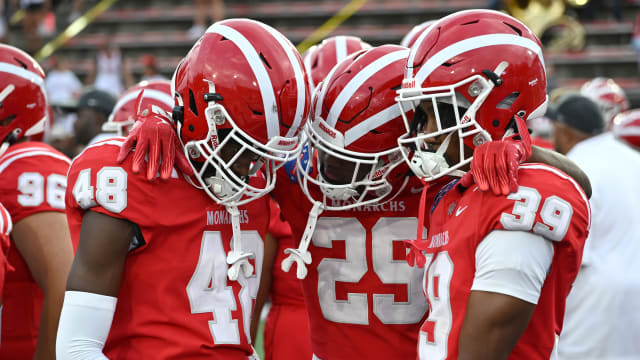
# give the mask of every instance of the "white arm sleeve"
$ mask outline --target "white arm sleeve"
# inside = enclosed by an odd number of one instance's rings
[[[104,345],[110,330],[116,306],[117,298],[93,293],[74,291],[66,291],[60,318],[56,342],[56,355],[58,360],[109,360],[102,352]]]
[[[494,230],[486,236],[478,246],[475,253],[476,263],[476,272],[471,290],[499,293],[515,297],[530,303],[537,304],[541,291],[542,286],[545,280],[553,259],[554,252],[553,243],[543,237],[529,232],[519,231]]]

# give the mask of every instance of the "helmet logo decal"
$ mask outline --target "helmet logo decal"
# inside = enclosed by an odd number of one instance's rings
[[[402,87],[403,89],[410,88],[415,88],[416,82],[414,78],[409,78],[411,79],[403,79],[402,83]]]
[[[331,129],[321,121],[320,123],[319,121],[319,128],[326,134],[334,139],[335,139],[337,135],[335,131]]]

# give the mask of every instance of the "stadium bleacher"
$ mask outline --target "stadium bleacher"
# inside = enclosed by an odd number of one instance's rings
[[[184,3],[164,0],[146,0],[142,1],[119,1],[96,19],[82,32],[57,51],[71,60],[72,70],[82,78],[87,74],[96,51],[105,41],[105,36],[112,43],[120,47],[123,57],[135,59],[150,52],[157,57],[160,72],[169,77],[180,58],[186,53],[193,43],[186,33],[192,23],[192,7]],[[577,86],[587,79],[597,76],[612,77],[625,89],[634,108],[640,106],[640,77],[638,73],[638,56],[631,45],[634,18],[640,8],[640,0],[626,0],[624,4],[624,19],[620,22],[601,20],[584,24],[586,37],[585,48],[581,51],[554,52],[545,54],[546,62],[554,67],[554,80],[558,86]],[[426,1],[404,0],[371,0],[335,30],[331,35],[355,35],[374,45],[397,43],[414,25],[430,19],[435,19],[459,10],[484,7],[488,0],[434,0]],[[295,44],[299,43],[345,5],[348,1],[281,0],[259,1],[226,0],[225,5],[225,17],[247,17],[263,21],[277,28]],[[60,6],[57,16],[61,25],[70,10]],[[138,76],[144,67],[138,62],[134,62],[132,72]],[[608,8],[600,9],[600,19],[607,19]],[[87,9],[98,1],[88,0],[85,5]],[[15,25],[12,32],[19,32],[19,28]]]

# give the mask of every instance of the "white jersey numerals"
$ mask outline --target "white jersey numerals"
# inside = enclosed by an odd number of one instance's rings
[[[84,209],[86,209],[96,205],[96,201],[101,206],[114,213],[120,213],[127,207],[127,173],[121,167],[103,167],[97,174],[96,182],[95,201],[94,198],[94,188],[91,184],[91,169],[85,169],[80,171],[73,189],[73,195],[78,205]]]
[[[446,359],[447,355],[447,350],[448,338],[452,325],[452,311],[450,301],[450,284],[454,269],[453,263],[447,251],[436,254],[435,259],[433,254],[427,254],[425,267],[426,271],[424,283],[424,292],[427,296],[431,305],[431,309],[428,317],[422,326],[420,333],[419,348],[419,359],[431,359],[435,360]]]
[[[318,293],[320,306],[325,319],[339,323],[369,325],[369,318],[368,293],[348,292],[346,300],[338,300],[336,296],[336,282],[359,283],[369,270],[367,263],[367,237],[366,230],[356,218],[333,218],[328,217],[319,219],[312,240],[315,247],[332,248],[334,241],[345,241],[345,259],[325,258],[318,264]],[[393,294],[373,293],[373,313],[383,324],[410,324],[420,322],[427,309],[427,305],[421,291],[421,285],[423,274],[422,270],[410,267],[404,259],[393,260],[393,242],[408,239],[415,235],[417,218],[380,218],[372,230],[372,247],[371,251],[373,270],[383,284],[405,284],[407,288],[407,301],[398,301]]]
[[[500,220],[503,227],[508,230],[523,231],[531,231],[550,240],[557,241],[561,241],[568,231],[573,213],[573,208],[566,200],[554,195],[546,198],[540,212],[540,216],[543,222],[535,222],[537,212],[542,198],[538,191],[534,188],[520,186],[518,192],[510,194],[507,198],[512,200],[516,200],[511,214],[507,213],[502,214]]]
[[[237,304],[232,287],[227,282],[227,271],[226,254],[219,231],[204,231],[199,259],[195,270],[186,288],[192,313],[212,313],[214,319],[209,322],[209,328],[215,344],[241,344],[238,320],[232,319],[232,311],[237,311]],[[243,325],[246,338],[250,340],[250,326],[253,302],[257,295],[263,258],[264,248],[263,241],[257,231],[242,231],[242,238],[243,250],[255,253],[255,273],[247,279],[241,274],[238,281],[242,288],[238,295],[243,317]]]
[[[26,207],[33,207],[41,205],[44,201],[46,196],[46,201],[51,207],[64,210],[65,206],[66,176],[58,174],[51,174],[45,179],[40,173],[34,172],[24,172],[18,178],[18,189],[21,193],[17,199],[19,204]]]

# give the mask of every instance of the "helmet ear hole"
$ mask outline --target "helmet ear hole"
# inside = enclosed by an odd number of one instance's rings
[[[193,92],[190,88],[189,90],[189,107],[191,111],[194,115],[198,116],[198,111]]]
[[[504,99],[500,101],[496,107],[500,109],[509,109],[515,102],[519,96],[521,94],[518,92],[513,92],[505,97]]]

